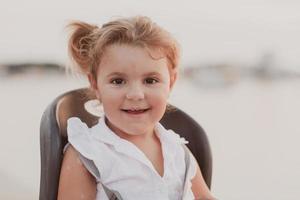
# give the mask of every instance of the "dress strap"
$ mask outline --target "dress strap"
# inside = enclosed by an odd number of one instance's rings
[[[182,199],[187,200],[185,199],[190,199],[194,197],[190,189],[191,189],[192,184],[191,183],[191,177],[194,177],[196,172],[196,170],[195,166],[196,162],[191,152],[185,144],[183,144],[184,153],[186,169],[185,167],[185,173],[183,185],[183,190]]]
[[[185,162],[186,166],[185,170],[184,183],[187,181],[187,178],[190,165],[190,151],[186,145],[185,144],[181,145],[183,146],[184,152]],[[184,185],[185,187],[185,184]]]

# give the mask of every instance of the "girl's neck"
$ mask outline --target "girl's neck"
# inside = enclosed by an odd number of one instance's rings
[[[105,122],[108,127],[117,135],[121,138],[129,141],[136,144],[139,143],[141,143],[153,140],[153,139],[156,140],[157,138],[156,134],[155,133],[154,127],[148,131],[142,134],[133,134],[127,133],[115,126],[106,119],[108,118],[105,118]]]

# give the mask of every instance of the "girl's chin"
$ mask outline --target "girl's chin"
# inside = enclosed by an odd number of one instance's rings
[[[123,128],[121,132],[121,129],[118,135],[122,137],[129,137],[142,136],[146,136],[148,134],[152,134],[154,129],[154,125],[152,126],[146,127],[145,125],[141,125],[141,126],[128,127],[128,126]]]

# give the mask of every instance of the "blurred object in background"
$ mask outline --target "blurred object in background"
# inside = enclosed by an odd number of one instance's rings
[[[248,79],[252,79],[254,81],[269,81],[289,80],[296,79],[300,80],[300,71],[293,71],[292,69],[281,67],[275,62],[275,57],[272,53],[267,53],[262,55],[261,59],[256,62],[258,64],[252,66],[248,63],[244,64],[232,64],[228,63],[212,64],[196,64],[188,66],[183,69],[183,77],[189,80],[193,83],[199,87],[208,88],[219,88],[231,86],[237,84],[241,81]]]
[[[207,88],[216,88],[229,86],[237,83],[241,77],[240,76],[239,69],[235,66],[227,64],[223,63],[225,64],[208,65],[202,66],[196,66],[188,67],[184,68],[183,73],[184,78],[185,78],[191,81],[196,85],[200,87]]]
[[[64,74],[65,72],[65,70],[63,66],[55,63],[11,63],[7,64],[0,64],[0,77],[9,76],[29,74],[47,74],[51,73]]]

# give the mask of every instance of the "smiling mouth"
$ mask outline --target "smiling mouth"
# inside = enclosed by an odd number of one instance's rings
[[[135,114],[135,115],[144,113],[148,111],[149,110],[151,109],[149,108],[145,109],[120,109],[123,111],[129,114]]]

